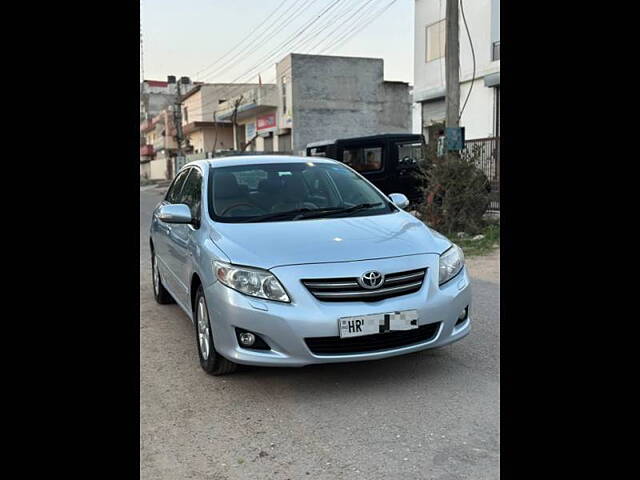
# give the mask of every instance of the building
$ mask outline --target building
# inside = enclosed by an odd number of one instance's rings
[[[274,139],[274,148],[281,151],[291,150],[296,154],[304,154],[306,144],[326,139],[370,135],[382,133],[411,133],[411,119],[409,87],[407,82],[384,81],[384,64],[382,59],[298,54],[290,54],[276,64],[276,76],[278,96],[278,106],[276,118],[276,135]]]
[[[175,76],[168,76],[167,81],[145,80],[140,84],[140,121],[152,118],[157,115],[171,105],[175,104],[177,91],[177,82]],[[187,77],[180,78],[180,90],[183,95],[199,84],[193,82]]]
[[[178,90],[178,83],[175,76],[168,76],[167,81],[145,80],[140,84],[140,173],[141,177],[149,179],[169,178],[173,176],[173,163],[168,159],[175,156],[177,145],[175,141],[175,130],[173,126],[173,108],[175,104]],[[196,86],[188,77],[183,77],[179,80],[181,94],[188,92]]]
[[[250,151],[290,153],[304,155],[307,144],[321,140],[386,133],[411,133],[411,102],[408,83],[384,80],[383,59],[293,54],[289,54],[276,64],[276,84],[253,85],[243,91],[236,89],[236,95],[219,105],[215,117],[233,123],[233,116],[237,106],[234,149]]]
[[[233,128],[234,150],[242,150],[264,152],[274,152],[274,138],[277,134],[276,120],[278,105],[277,85],[273,84],[256,85],[219,105],[217,118],[232,123],[235,114],[235,124]]]
[[[234,150],[234,144],[233,127],[230,119],[219,117],[219,110],[236,91],[255,86],[255,84],[228,84],[218,83],[216,84],[202,84],[197,86],[182,98],[182,123],[183,133],[189,146],[188,153],[201,154],[202,159],[207,152]],[[216,115],[214,120],[214,111]]]
[[[462,16],[460,13],[459,37],[460,47],[460,106],[462,107],[471,87],[473,78],[473,87],[459,124],[465,127],[465,136],[468,140],[500,136],[500,0],[476,0],[464,2],[464,9],[476,59],[476,71],[474,80],[472,53]],[[446,2],[433,0],[415,0],[415,16],[414,83],[413,100],[420,105],[420,123],[423,133],[428,136],[427,127],[435,123],[444,122],[446,114],[445,99],[445,18]]]
[[[152,118],[141,123],[140,131],[144,141],[144,145],[141,145],[141,168],[140,172],[142,177],[153,180],[172,178],[174,171],[174,161],[177,151],[176,129],[175,128],[173,106],[171,105]]]

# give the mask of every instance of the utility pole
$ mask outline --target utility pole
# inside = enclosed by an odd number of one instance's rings
[[[176,172],[177,170],[177,159],[184,157],[183,145],[184,139],[182,127],[182,99],[180,86],[182,78],[181,78],[176,81],[176,98],[174,106],[174,121],[176,132],[177,151],[176,164]],[[170,171],[170,176],[173,176],[171,172]]]
[[[445,79],[446,83],[446,128],[459,127],[460,101],[459,62],[459,19],[458,0],[446,0],[446,23],[445,57],[446,73]]]

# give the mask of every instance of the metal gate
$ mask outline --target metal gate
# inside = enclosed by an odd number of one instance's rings
[[[491,137],[487,138],[475,139],[465,141],[465,147],[461,154],[464,156],[475,158],[476,166],[485,173],[491,184],[491,189],[489,210],[500,212],[500,137]]]

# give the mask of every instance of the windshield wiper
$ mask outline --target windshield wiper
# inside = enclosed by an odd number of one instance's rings
[[[317,210],[311,210],[307,212],[302,212],[296,217],[293,219],[302,218],[313,218],[326,216],[330,215],[347,213],[351,213],[371,208],[382,205],[382,202],[375,203],[362,203],[349,207],[341,208],[337,208]]]
[[[382,201],[375,203],[363,203],[344,208],[338,207],[333,207],[318,209],[311,209],[305,207],[282,212],[278,212],[246,218],[239,221],[239,223],[260,222],[283,219],[291,217],[292,221],[309,218],[317,218],[329,215],[335,214],[350,213],[382,205]]]
[[[294,221],[299,216],[309,212],[315,212],[329,210],[334,210],[332,209],[322,209],[320,210],[303,207],[303,208],[294,209],[288,211],[271,213],[263,215],[251,217],[241,220],[240,219],[240,223],[255,222],[261,222],[273,220],[277,220],[283,218],[294,216]]]

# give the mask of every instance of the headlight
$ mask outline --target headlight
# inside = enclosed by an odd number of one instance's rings
[[[439,285],[443,284],[452,278],[460,272],[464,265],[464,255],[461,248],[454,244],[449,249],[440,256],[439,269]]]
[[[240,292],[250,296],[283,302],[291,302],[284,288],[274,275],[266,271],[247,267],[239,267],[224,262],[214,261],[214,272],[218,280],[225,285]]]

